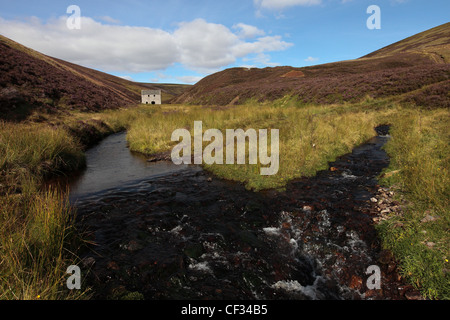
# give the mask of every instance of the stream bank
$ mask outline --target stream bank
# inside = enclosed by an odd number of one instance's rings
[[[403,283],[396,270],[395,262],[389,252],[382,250],[374,226],[374,218],[380,214],[371,199],[378,189],[376,177],[389,163],[387,155],[381,148],[388,139],[386,126],[377,127],[378,136],[330,164],[330,169],[319,172],[315,177],[298,179],[289,183],[285,192],[265,191],[256,193],[248,190],[238,183],[216,179],[196,165],[171,169],[172,163],[160,161],[150,165],[167,165],[168,170],[134,179],[95,191],[72,193],[71,198],[78,210],[78,224],[85,232],[86,238],[93,243],[83,254],[84,270],[90,270],[86,284],[94,288],[94,299],[134,297],[149,299],[259,299],[402,299],[413,290]],[[381,290],[368,290],[366,269],[374,264],[381,269]],[[102,180],[101,175],[84,185],[91,186],[93,182]],[[101,150],[98,156],[108,159]],[[141,166],[149,165],[147,161],[142,161]]]

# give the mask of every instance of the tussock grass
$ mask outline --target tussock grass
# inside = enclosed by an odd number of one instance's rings
[[[450,155],[449,145],[450,139],[450,132],[448,125],[450,118],[450,113],[446,110],[427,111],[413,110],[405,110],[397,118],[392,128],[393,139],[386,145],[386,151],[391,155],[391,169],[400,170],[397,181],[402,189],[418,202],[432,206],[437,210],[441,211],[448,207],[449,203],[450,189],[449,173]]]
[[[220,177],[243,182],[250,189],[256,190],[284,187],[287,181],[299,177],[312,175],[319,170],[326,168],[328,163],[374,135],[375,119],[374,113],[346,111],[344,107],[329,106],[301,107],[289,105],[285,105],[281,102],[275,105],[269,104],[260,105],[250,102],[245,105],[217,110],[196,106],[187,108],[182,106],[175,106],[154,108],[153,113],[141,114],[129,127],[127,137],[131,150],[147,154],[155,154],[169,151],[177,142],[170,141],[173,130],[180,128],[187,128],[193,134],[194,121],[203,121],[203,131],[213,128],[221,130],[224,135],[225,144],[225,129],[280,129],[280,170],[276,176],[260,176],[260,170],[261,164],[253,165],[204,165],[205,168]],[[133,119],[133,116],[121,114],[125,117]],[[134,110],[130,113],[135,114],[138,110]],[[210,143],[204,142],[204,147]],[[270,149],[270,139],[268,144]]]
[[[12,179],[19,179],[15,185],[21,185],[20,180],[30,176],[30,174],[36,177],[42,177],[56,172],[73,170],[83,165],[85,161],[84,155],[77,141],[63,129],[59,128],[52,128],[46,125],[16,124],[4,122],[0,122],[0,171],[5,178]]]
[[[37,124],[16,124],[0,122],[0,299],[60,299],[82,295],[65,289],[66,270],[68,266],[75,263],[76,257],[68,251],[70,247],[69,243],[75,240],[72,220],[75,214],[67,203],[67,199],[63,192],[54,190],[45,190],[41,188],[42,179],[48,175],[63,171],[73,170],[84,164],[85,159],[79,143],[63,129]]]

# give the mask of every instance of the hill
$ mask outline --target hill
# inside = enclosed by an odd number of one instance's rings
[[[425,55],[427,55],[439,63],[450,63],[450,23],[447,23],[440,26],[433,28],[410,37],[385,47],[363,57],[363,58],[380,57],[397,53],[406,52],[413,52]]]
[[[410,101],[429,107],[439,106],[450,107],[450,66],[449,62],[450,42],[450,22],[411,37],[358,59],[300,68],[288,67],[279,67],[259,69],[255,68],[233,68],[207,76],[171,102],[178,103],[225,105],[242,103],[251,98],[261,101],[277,99],[287,95],[295,96],[303,103],[334,103],[347,101],[354,102],[368,96],[375,98],[398,95],[405,101]]]
[[[47,113],[62,112],[66,110],[95,111],[135,105],[140,102],[140,89],[162,89],[164,101],[170,100],[188,87],[184,85],[160,84],[147,84],[133,82],[98,71],[84,67],[45,55],[21,45],[5,37],[0,36],[0,119],[17,120],[24,119],[36,110]]]

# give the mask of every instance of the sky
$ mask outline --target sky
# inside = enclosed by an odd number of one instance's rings
[[[180,83],[193,84],[208,75],[232,67],[260,68],[282,66],[300,67],[358,58],[397,41],[450,21],[450,0],[213,0],[69,0],[42,0],[38,1],[10,0],[0,0],[0,34],[35,50],[51,56],[138,82],[155,83]],[[369,10],[372,5],[378,6],[379,11]]]

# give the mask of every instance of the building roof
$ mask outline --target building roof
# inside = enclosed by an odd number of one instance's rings
[[[141,93],[141,95],[159,95],[161,94],[161,90],[142,90]]]

